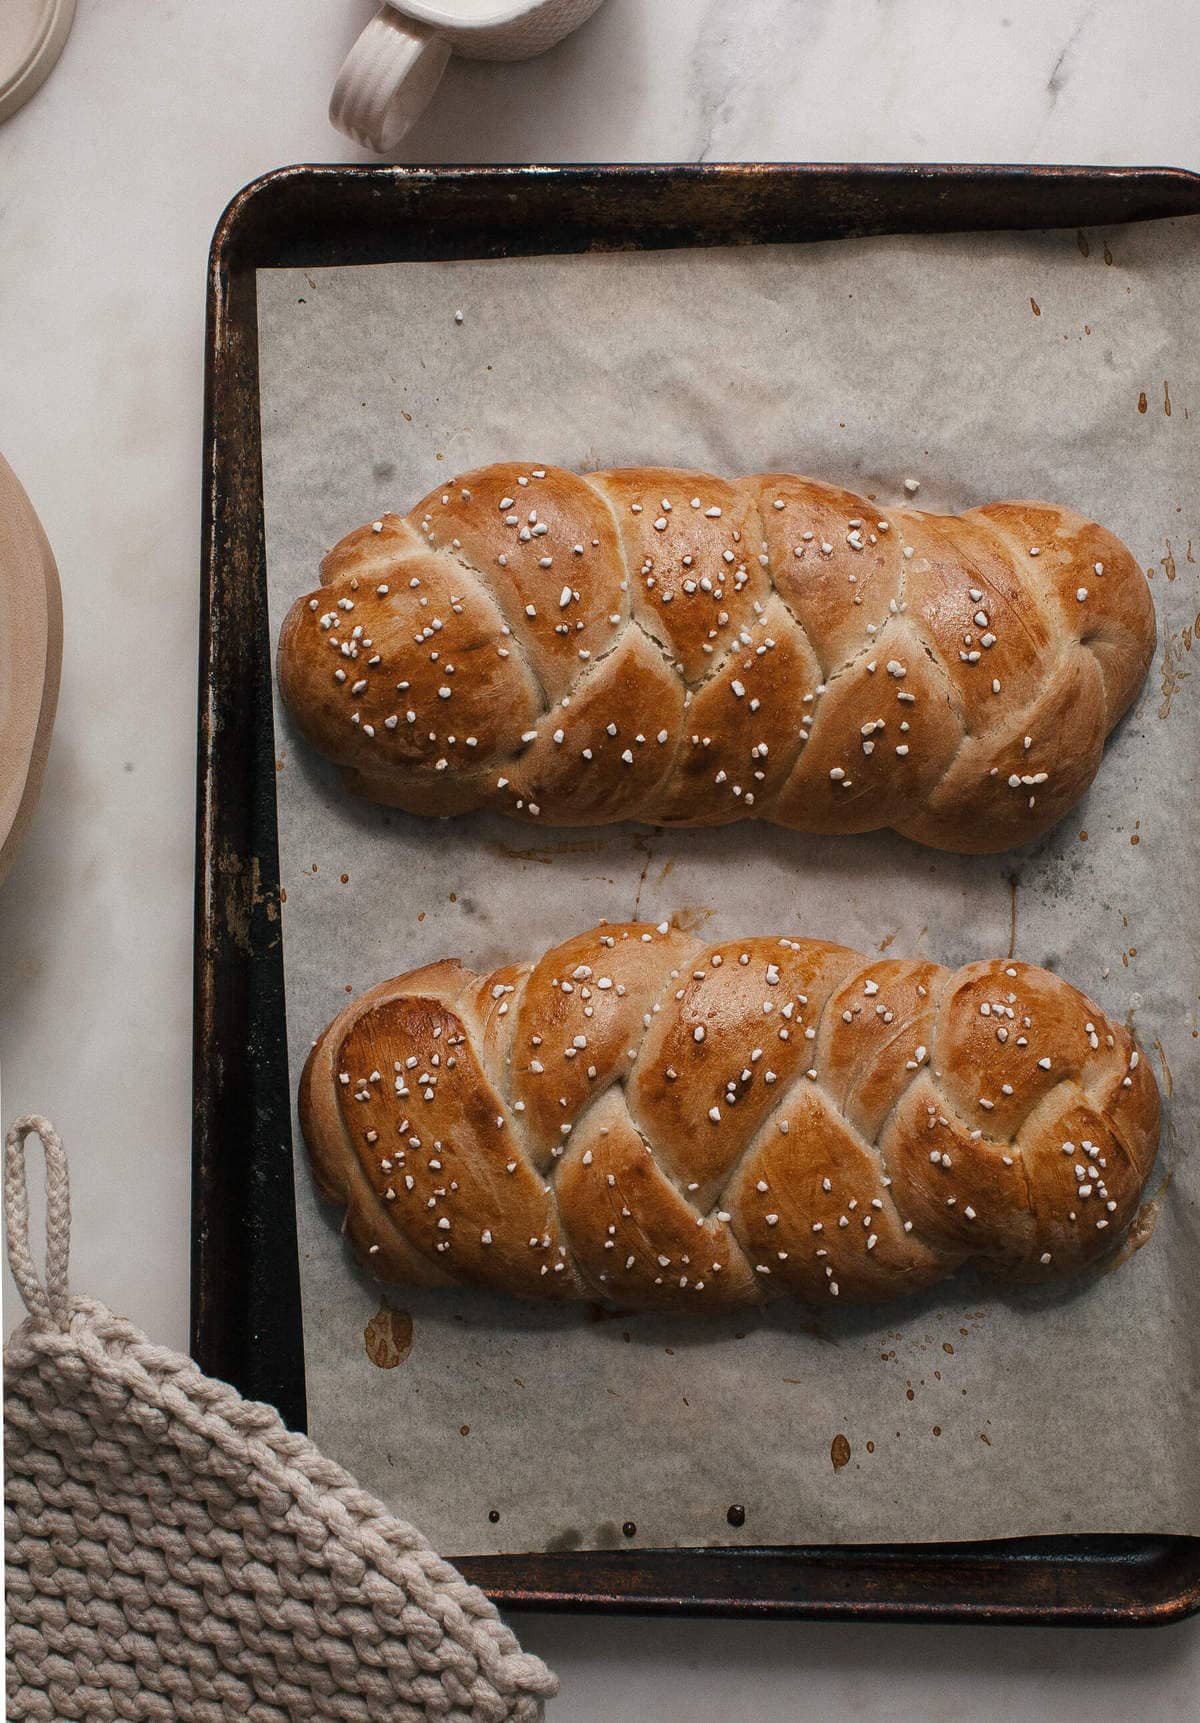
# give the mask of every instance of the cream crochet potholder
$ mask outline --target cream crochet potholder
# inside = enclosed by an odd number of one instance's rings
[[[304,1437],[287,1431],[272,1407],[248,1402],[98,1303],[68,1294],[69,1197],[63,1144],[47,1121],[26,1116],[7,1135],[4,1185],[9,1261],[29,1314],[5,1348],[6,1570],[8,1627],[8,1717],[33,1720],[151,1720],[155,1723],[283,1723],[310,1719],[343,1723],[536,1723],[557,1683],[540,1659],[525,1653],[485,1596]],[[47,1161],[47,1254],[44,1286],[31,1256],[24,1139],[39,1135]]]

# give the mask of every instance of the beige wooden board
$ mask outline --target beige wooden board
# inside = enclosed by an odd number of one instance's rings
[[[36,805],[50,743],[58,692],[62,651],[62,612],[58,574],[51,549],[32,505],[7,462],[0,455],[0,880],[8,870]]]

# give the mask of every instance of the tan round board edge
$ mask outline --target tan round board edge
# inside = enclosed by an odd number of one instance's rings
[[[0,881],[6,875],[36,805],[51,738],[59,686],[62,650],[62,604],[57,568],[42,526],[29,500],[7,462],[0,455]]]

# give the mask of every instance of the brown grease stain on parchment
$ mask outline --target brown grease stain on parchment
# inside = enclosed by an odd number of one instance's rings
[[[1099,1270],[1099,1275],[1105,1277],[1120,1268],[1149,1241],[1160,1219],[1165,1194],[1173,1175],[1168,1171],[1158,1192],[1151,1198],[1142,1204],[1119,1247]]]
[[[1164,635],[1160,684],[1162,700],[1158,709],[1158,717],[1165,720],[1169,715],[1172,702],[1179,690],[1180,685],[1191,673],[1181,668],[1185,654],[1190,653],[1194,639],[1200,632],[1200,613],[1194,622],[1181,630],[1177,636],[1170,632]]]
[[[697,906],[683,906],[672,913],[670,920],[672,925],[680,931],[690,933],[698,931],[716,912],[713,908]]]
[[[630,920],[638,920],[642,892],[653,857],[653,834],[634,832],[632,840],[635,853],[640,853],[645,857],[638,879],[632,916]]]
[[[364,1329],[364,1345],[369,1360],[380,1369],[392,1369],[404,1362],[411,1353],[413,1342],[413,1325],[411,1316],[407,1312],[391,1308],[385,1300]]]
[[[1150,1240],[1161,1216],[1166,1195],[1173,1179],[1176,1147],[1174,1122],[1169,1112],[1165,1118],[1166,1144],[1164,1158],[1165,1170],[1156,1188],[1141,1204],[1124,1238],[1098,1272],[1105,1277],[1121,1267]],[[1163,1086],[1169,1100],[1173,1095],[1173,1076],[1161,1040],[1156,1037],[1151,1044],[1157,1053],[1162,1068]]]
[[[604,846],[601,840],[575,840],[558,842],[544,847],[534,848],[518,848],[500,841],[488,842],[485,847],[491,853],[503,859],[525,860],[550,865],[558,855],[577,853],[599,853]]]
[[[1156,1037],[1151,1043],[1158,1055],[1163,1074],[1163,1084],[1168,1098],[1173,1098],[1173,1076],[1161,1040]]]
[[[561,1552],[570,1551],[582,1548],[584,1543],[584,1533],[576,1527],[567,1527],[552,1535],[545,1541],[543,1548],[548,1552]]]
[[[833,1468],[838,1471],[847,1464],[851,1457],[851,1446],[845,1434],[839,1432],[832,1440],[830,1453]]]

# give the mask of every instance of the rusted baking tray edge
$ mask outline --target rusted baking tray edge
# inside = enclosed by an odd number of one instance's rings
[[[208,288],[199,689],[194,1055],[192,1349],[204,1369],[277,1406],[291,1427],[303,1428],[306,1414],[286,1043],[259,418],[256,269],[405,260],[802,241],[881,233],[1113,226],[1123,222],[1200,213],[1200,176],[1172,169],[795,164],[748,165],[437,168],[296,166],[250,184],[231,202],[213,237]],[[562,1552],[463,1558],[458,1565],[505,1607],[894,1620],[1153,1625],[1200,1610],[1200,1538],[1081,1535],[967,1544]]]

